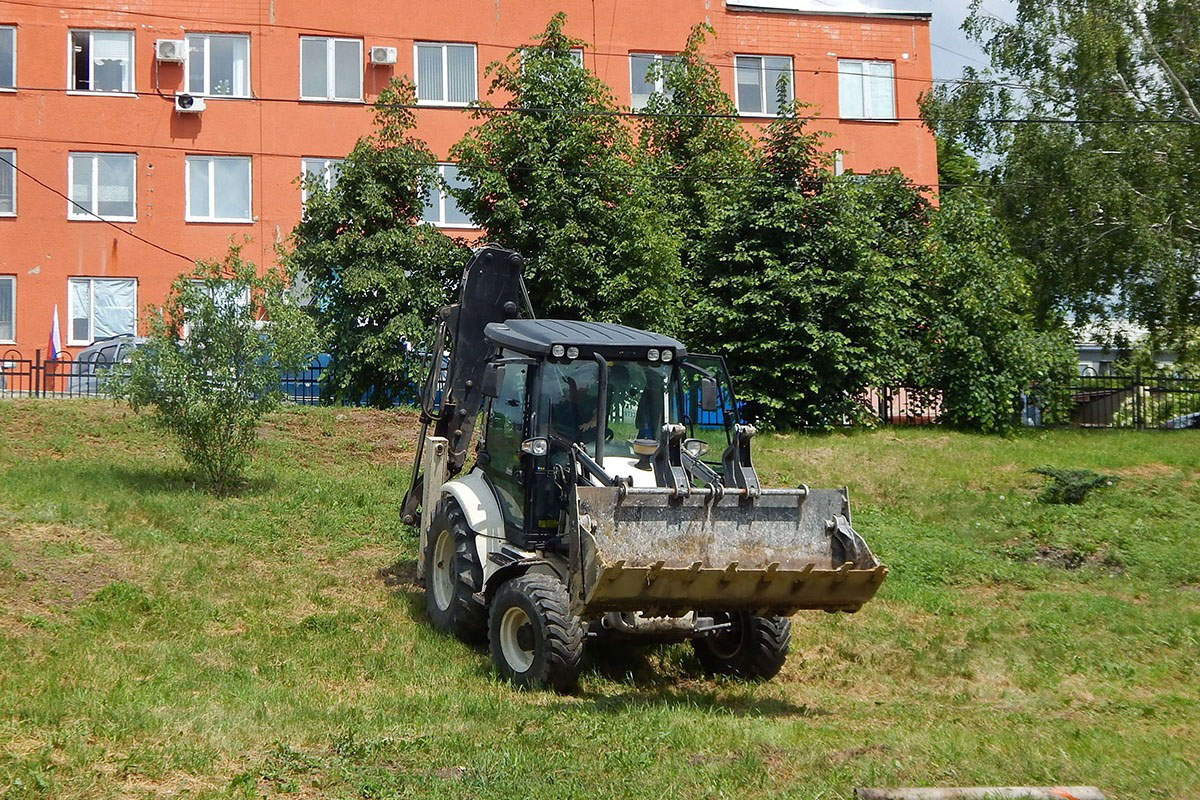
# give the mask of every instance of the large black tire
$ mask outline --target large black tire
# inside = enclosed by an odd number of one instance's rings
[[[489,641],[493,660],[503,675],[519,688],[537,688],[548,687],[560,693],[569,693],[576,688],[583,653],[584,631],[578,618],[570,614],[568,593],[562,582],[551,576],[540,574],[526,574],[514,578],[500,587],[491,604],[489,619]]]
[[[486,608],[473,598],[482,589],[483,573],[476,548],[474,531],[468,526],[465,515],[455,498],[446,496],[435,507],[424,557],[425,567],[424,580],[427,612],[434,627],[452,634],[467,643],[478,644],[483,642],[487,633]]]
[[[732,628],[707,636],[692,640],[694,651],[703,669],[710,674],[727,675],[754,680],[768,680],[778,674],[784,665],[790,644],[791,621],[784,617],[759,617],[744,612],[716,616],[717,622],[733,622]]]

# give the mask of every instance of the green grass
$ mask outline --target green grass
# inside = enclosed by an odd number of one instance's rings
[[[878,599],[854,616],[797,616],[790,662],[778,680],[760,686],[705,679],[685,646],[604,657],[586,671],[577,697],[515,692],[495,678],[486,655],[430,630],[412,577],[414,544],[397,519],[413,436],[411,416],[366,411],[290,410],[271,418],[245,491],[221,500],[196,489],[175,452],[145,421],[103,402],[0,402],[0,797],[193,797],[848,798],[856,785],[1097,784],[1116,798],[1200,798],[1200,435],[1193,432],[1039,432],[1007,439],[904,429],[821,437],[761,436],[756,442],[760,472],[769,485],[851,486],[857,526],[892,571]],[[1121,478],[1077,507],[1037,503],[1044,479],[1027,471],[1042,466],[1089,469]]]

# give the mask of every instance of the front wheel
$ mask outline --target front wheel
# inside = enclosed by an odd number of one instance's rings
[[[715,615],[716,621],[729,623],[731,627],[692,641],[693,649],[702,667],[707,673],[733,676],[755,680],[768,680],[778,674],[785,662],[790,643],[791,623],[787,617],[758,617],[745,612]]]
[[[492,657],[502,674],[519,688],[548,687],[563,693],[572,691],[576,685],[582,659],[584,632],[579,619],[570,613],[568,592],[562,582],[551,576],[540,574],[527,574],[516,577],[501,586],[492,602],[489,617],[489,640]]]
[[[467,523],[465,515],[456,500],[447,495],[438,504],[435,510],[426,547],[424,580],[427,612],[435,628],[451,633],[467,643],[481,643],[486,633],[486,613],[484,607],[474,599],[474,594],[482,589],[483,573],[476,549],[474,532]]]

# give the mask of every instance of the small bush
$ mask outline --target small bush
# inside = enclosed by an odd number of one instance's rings
[[[280,372],[297,370],[307,363],[316,347],[313,323],[304,312],[284,299],[284,278],[275,271],[260,276],[252,263],[243,261],[236,245],[222,262],[201,262],[193,273],[177,277],[166,302],[151,318],[149,340],[137,349],[128,363],[115,367],[106,384],[114,397],[126,400],[137,412],[149,407],[155,425],[175,438],[189,466],[203,475],[213,492],[224,495],[241,477],[257,435],[258,421],[281,403]]]
[[[1041,467],[1029,471],[1052,479],[1039,496],[1039,501],[1050,504],[1081,504],[1092,490],[1111,486],[1118,480],[1116,477],[1103,475],[1090,470],[1070,470],[1051,467]]]

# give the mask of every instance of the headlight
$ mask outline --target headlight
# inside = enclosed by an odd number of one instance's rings
[[[651,361],[658,361],[660,358],[660,351],[657,349],[650,349],[647,353],[647,359]]]
[[[523,442],[521,448],[524,453],[538,457],[548,454],[549,445],[548,440],[544,438],[534,438]]]
[[[566,350],[564,346],[560,344],[557,344],[552,346],[551,352],[553,356],[557,358],[561,358],[565,356]]]
[[[572,359],[578,359],[580,354],[579,347],[569,347],[566,352],[567,358]]]
[[[668,349],[664,349],[661,354],[661,359],[664,363],[673,361],[674,354],[672,350]]]

